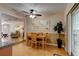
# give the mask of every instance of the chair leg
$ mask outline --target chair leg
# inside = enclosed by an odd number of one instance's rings
[[[29,42],[30,47],[32,43],[31,44],[31,39]]]
[[[36,41],[35,44],[35,48],[39,47],[36,45],[38,45]]]
[[[29,45],[29,41],[27,39],[26,43],[27,41],[26,45],[27,43],[27,47]]]
[[[30,46],[31,46],[31,42],[32,41],[28,40],[27,45]]]
[[[39,48],[43,47],[42,46],[42,43],[40,41],[39,43]]]
[[[31,40],[31,47],[33,47],[33,42]]]
[[[47,47],[47,46],[48,45],[44,44],[46,50]]]
[[[38,46],[40,49],[40,44],[41,44],[39,41]]]
[[[45,42],[42,42],[42,46],[43,50],[45,46],[44,43]]]

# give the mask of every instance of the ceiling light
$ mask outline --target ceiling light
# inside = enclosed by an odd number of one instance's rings
[[[35,18],[35,15],[31,15],[28,17],[32,18]]]

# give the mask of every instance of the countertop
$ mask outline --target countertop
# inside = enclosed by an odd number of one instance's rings
[[[1,38],[0,41],[0,49],[6,47],[11,46],[18,43],[22,42],[24,40],[15,40],[17,39],[12,40],[11,38]]]
[[[2,48],[13,45],[15,42],[13,41],[8,41],[6,42],[0,42],[0,48]]]

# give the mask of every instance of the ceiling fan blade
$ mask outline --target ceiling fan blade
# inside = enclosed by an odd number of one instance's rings
[[[21,12],[27,13],[29,12],[23,11]]]
[[[25,14],[27,15],[24,16],[31,16],[29,15]]]
[[[40,14],[33,14],[37,16],[43,16]]]
[[[23,11],[21,12],[25,15],[30,15],[30,13],[25,11]]]

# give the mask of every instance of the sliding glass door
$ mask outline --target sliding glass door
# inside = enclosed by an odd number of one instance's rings
[[[71,39],[72,39],[71,43],[72,47],[71,45],[72,49],[72,53],[77,56],[79,55],[79,7],[78,9],[73,11],[71,17]]]

